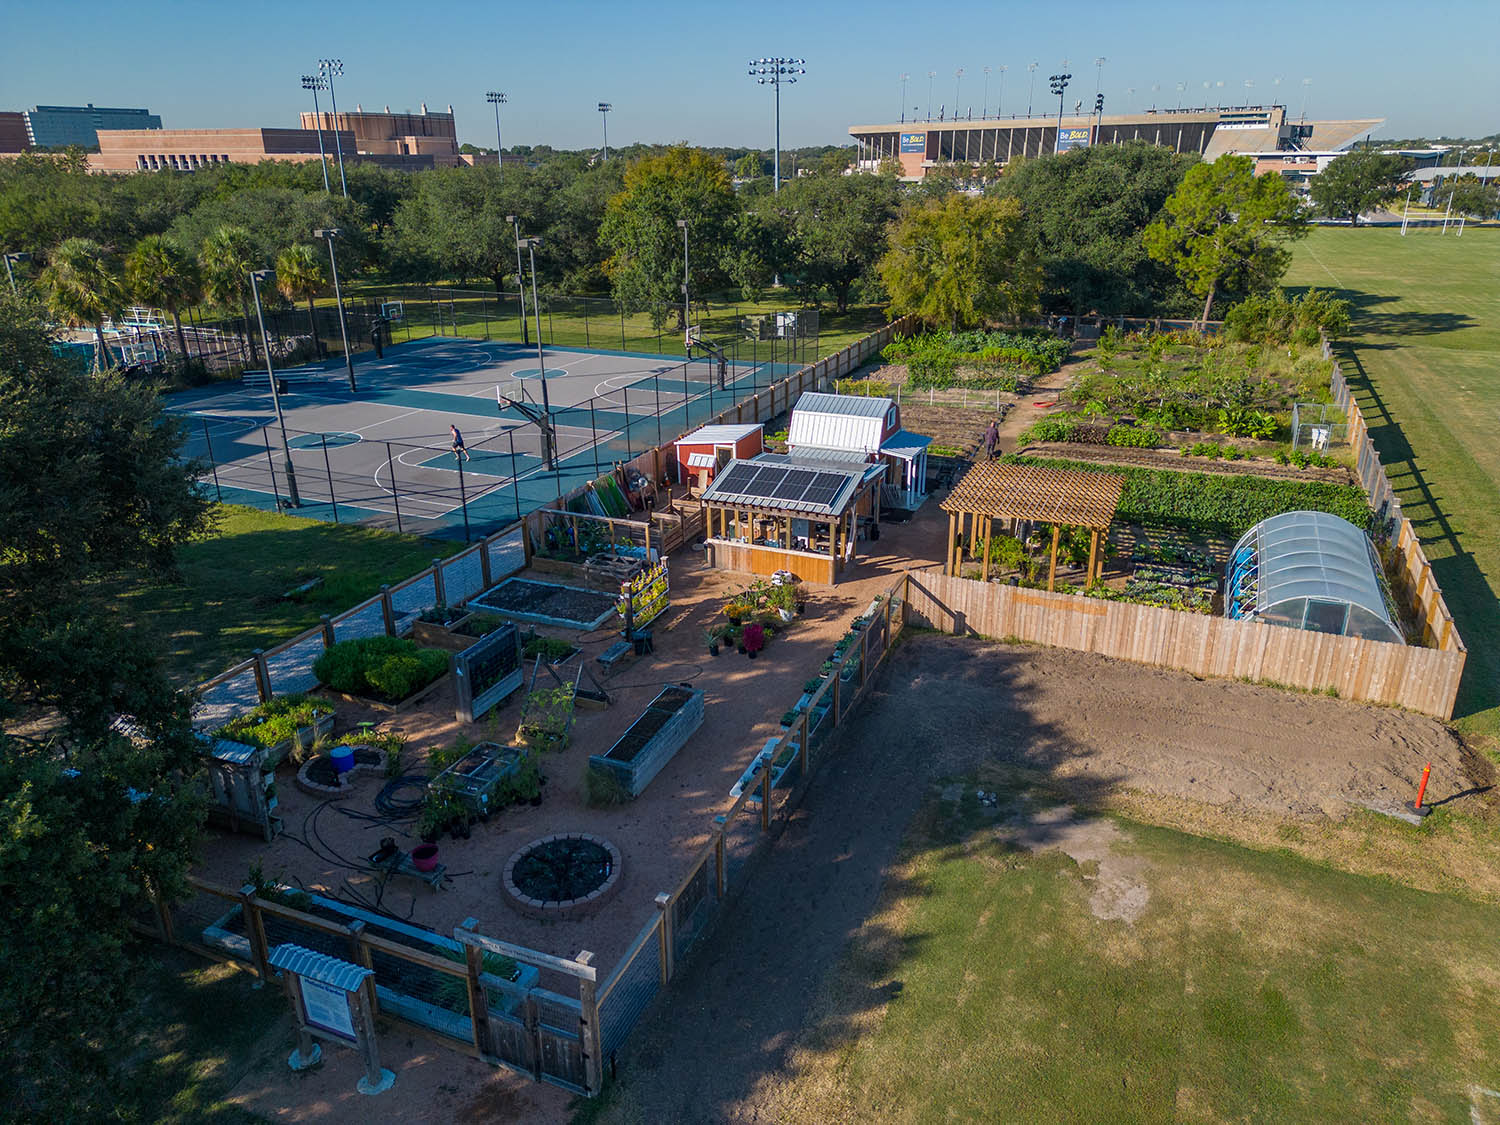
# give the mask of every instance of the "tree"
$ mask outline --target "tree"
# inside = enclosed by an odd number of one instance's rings
[[[1206,321],[1219,291],[1239,295],[1264,291],[1277,282],[1291,263],[1285,243],[1305,236],[1308,229],[1305,211],[1280,175],[1255,176],[1250,157],[1225,155],[1212,162],[1193,165],[1165,204],[1163,214],[1145,230],[1145,245],[1151,257],[1172,267],[1193,293],[1204,298],[1202,319]]]
[[[899,212],[900,188],[897,181],[887,176],[826,174],[802,178],[785,185],[780,195],[762,199],[761,210],[771,209],[782,216],[795,263],[782,269],[797,274],[813,290],[826,288],[833,296],[839,313],[847,311],[852,284],[871,273],[886,250],[886,229]]]
[[[634,307],[650,309],[657,324],[663,323],[665,310],[680,307],[683,272],[683,237],[677,220],[687,220],[690,242],[691,291],[701,293],[721,283],[725,275],[722,262],[729,245],[729,230],[738,205],[723,162],[701,151],[677,145],[658,156],[643,157],[627,167],[623,190],[610,200],[600,230],[600,239],[611,255],[605,264],[616,300]]]
[[[129,289],[135,299],[148,305],[166,310],[172,315],[180,352],[185,363],[188,353],[180,315],[181,309],[195,303],[201,290],[201,280],[195,261],[160,235],[150,235],[138,242],[126,260],[126,278]]]
[[[278,290],[288,301],[307,300],[310,330],[316,352],[321,355],[323,351],[316,324],[314,299],[327,284],[320,253],[312,245],[296,244],[284,250],[277,256],[275,265]]]
[[[203,242],[203,249],[197,260],[203,271],[203,295],[224,310],[239,307],[246,340],[250,342],[250,361],[255,362],[255,344],[250,334],[250,270],[261,268],[250,242],[250,232],[243,227],[222,226],[215,228]]]
[[[1191,299],[1171,271],[1147,255],[1143,234],[1196,159],[1143,141],[1088,148],[1017,162],[987,193],[1020,200],[1025,229],[1037,252],[1044,271],[1043,308],[1061,312],[1148,316],[1162,315],[1164,306]]]
[[[910,209],[898,222],[890,238],[891,248],[879,264],[879,276],[890,295],[892,314],[916,314],[930,323],[943,323],[955,330],[993,320],[1014,324],[1037,312],[1042,274],[1023,235],[1020,204],[1015,200],[952,194]]]
[[[1452,211],[1457,214],[1488,218],[1495,216],[1500,209],[1500,185],[1483,181],[1473,173],[1450,178],[1444,185],[1448,190],[1438,192],[1438,197],[1445,207],[1451,199]]]
[[[126,297],[116,261],[102,246],[88,238],[70,238],[61,243],[52,253],[50,262],[42,276],[53,311],[72,322],[88,324],[94,328],[98,347],[95,368],[101,370],[110,364],[102,328],[103,321],[119,313],[125,304]]]
[[[415,194],[401,203],[393,220],[393,250],[398,260],[430,276],[449,276],[461,280],[478,276],[491,279],[498,295],[504,293],[504,282],[516,265],[516,231],[506,217],[513,214],[523,218],[523,234],[542,234],[551,202],[541,190],[541,178],[531,169],[506,169],[502,176],[498,168],[486,167],[441,169],[422,174]]]
[[[740,157],[734,164],[733,175],[736,180],[750,180],[758,178],[765,174],[765,160],[758,152],[750,152]]]
[[[1337,157],[1320,173],[1312,178],[1310,185],[1311,198],[1319,213],[1329,218],[1347,218],[1356,226],[1361,214],[1393,200],[1406,188],[1406,178],[1414,166],[1413,161],[1403,156],[1382,153],[1369,149],[1360,149]]]
[[[194,480],[195,466],[181,457],[181,424],[163,414],[151,388],[110,374],[83,376],[54,354],[39,306],[0,294],[0,479],[9,483],[0,492],[0,802],[0,1039],[0,1087],[6,1090],[5,1111],[25,1120],[95,1120],[112,1116],[108,1071],[118,1058],[116,1028],[134,1002],[128,920],[149,909],[148,892],[181,895],[201,822],[196,749],[186,702],[164,676],[151,639],[121,621],[116,594],[122,582],[170,574],[174,548],[209,526],[209,509]],[[110,729],[122,714],[135,720],[136,738]]]

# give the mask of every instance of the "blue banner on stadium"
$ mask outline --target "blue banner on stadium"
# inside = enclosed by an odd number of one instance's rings
[[[926,146],[926,133],[902,133],[900,137],[900,152],[904,154],[908,153],[915,154],[925,154]]]
[[[1091,129],[1087,127],[1079,128],[1061,128],[1059,132],[1055,151],[1061,153],[1073,148],[1086,147],[1090,144]]]

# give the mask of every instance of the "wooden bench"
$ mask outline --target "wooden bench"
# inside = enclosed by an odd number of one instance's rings
[[[605,669],[611,669],[620,661],[634,651],[634,646],[630,641],[620,640],[611,645],[594,659]]]

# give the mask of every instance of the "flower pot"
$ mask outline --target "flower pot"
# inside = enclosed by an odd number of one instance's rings
[[[427,842],[411,850],[410,857],[414,866],[418,871],[429,872],[437,867],[439,849],[435,843]]]
[[[746,650],[745,646],[741,643],[742,644],[737,645],[737,652],[741,654],[745,654]]]
[[[717,657],[720,652],[720,646],[717,642],[709,646],[709,651],[711,656]]]
[[[757,657],[757,651],[748,651],[747,654],[749,658],[753,660]]]

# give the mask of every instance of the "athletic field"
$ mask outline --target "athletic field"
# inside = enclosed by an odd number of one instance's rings
[[[1352,337],[1339,343],[1339,358],[1406,515],[1412,520],[1470,652],[1455,714],[1462,728],[1500,738],[1500,433],[1500,230],[1468,228],[1461,237],[1420,228],[1404,237],[1394,228],[1317,228],[1296,249],[1288,285],[1334,289],[1355,304]]]

